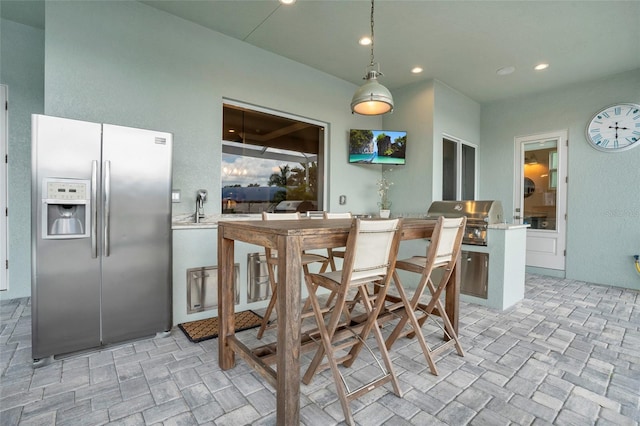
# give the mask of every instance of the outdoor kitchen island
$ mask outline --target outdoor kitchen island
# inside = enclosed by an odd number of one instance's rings
[[[427,218],[436,218],[442,216],[450,218],[464,216],[467,220],[462,242],[460,292],[462,301],[474,303],[501,310],[507,309],[523,299],[526,256],[526,228],[530,225],[505,224],[502,203],[497,200],[471,200],[451,201],[433,201],[427,212]],[[425,249],[414,243],[409,252],[401,247],[401,257],[408,255],[413,256]],[[437,269],[434,273],[437,279],[441,274]]]
[[[461,300],[501,310],[509,308],[524,298],[525,267],[526,259],[526,230],[529,225],[501,224],[487,225],[487,246],[469,245],[463,244],[461,261],[464,269],[464,263],[469,261],[469,256],[482,256],[487,260],[486,279],[486,290],[483,295],[474,294],[464,289],[469,285],[464,283],[465,275],[461,276]]]

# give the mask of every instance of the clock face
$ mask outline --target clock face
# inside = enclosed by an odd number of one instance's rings
[[[640,145],[640,105],[629,103],[622,103],[610,106],[598,112],[590,121],[586,130],[586,135],[587,139],[594,148],[601,151],[614,152],[626,150]]]

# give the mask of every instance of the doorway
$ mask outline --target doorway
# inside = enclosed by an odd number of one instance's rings
[[[560,270],[565,270],[566,238],[567,154],[567,130],[515,138],[516,159],[515,176],[515,200],[514,223],[528,224],[527,234],[526,265],[536,267]]]

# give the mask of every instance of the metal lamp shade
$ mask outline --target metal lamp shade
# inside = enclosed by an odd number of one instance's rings
[[[393,110],[394,105],[392,96],[389,90],[378,82],[375,76],[370,75],[365,83],[354,93],[351,104],[352,112],[364,115],[379,115],[384,114]]]

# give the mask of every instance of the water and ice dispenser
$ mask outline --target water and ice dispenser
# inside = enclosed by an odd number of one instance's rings
[[[42,239],[49,239],[89,238],[91,204],[90,199],[91,185],[90,180],[54,178],[44,178],[42,194]]]

